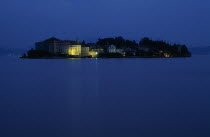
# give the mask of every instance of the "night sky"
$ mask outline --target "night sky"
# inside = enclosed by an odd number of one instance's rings
[[[210,46],[210,0],[201,0],[203,1],[195,0],[0,0],[0,34],[1,48],[29,48],[33,47],[35,42],[43,40],[53,36],[63,39],[80,40],[85,40],[88,42],[95,42],[100,37],[102,38],[107,37],[122,36],[128,39],[134,39],[139,41],[142,37],[146,36],[156,40],[165,40],[169,42],[174,42],[182,44],[186,44],[190,47],[206,46]]]

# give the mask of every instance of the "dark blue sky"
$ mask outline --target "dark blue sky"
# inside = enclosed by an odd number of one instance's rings
[[[189,45],[189,47],[206,46],[210,46],[210,0],[203,0],[201,1],[197,0],[0,0],[0,39],[1,43],[0,47],[7,48],[29,48],[34,46],[34,42],[46,39],[46,38],[54,36],[63,39],[70,39],[74,40],[77,39],[95,42],[97,38],[118,36],[120,35],[126,38],[138,40],[143,37],[146,36],[156,39],[162,39],[171,42],[175,42]]]

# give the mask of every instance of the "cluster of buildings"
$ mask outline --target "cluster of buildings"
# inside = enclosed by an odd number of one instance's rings
[[[51,38],[41,42],[38,42],[34,45],[36,45],[36,50],[39,50],[46,51],[52,54],[57,55],[62,55],[60,54],[67,55],[77,57],[93,57],[93,58],[97,57],[99,53],[105,53],[103,52],[112,53],[122,53],[123,55],[123,50],[121,49],[117,49],[115,45],[111,45],[107,46],[107,49],[105,49],[97,47],[93,44],[95,46],[93,46],[86,44],[81,44],[80,42],[76,41],[64,40],[60,40],[54,37]]]
[[[87,43],[87,45],[84,41],[80,43],[79,41],[63,40],[58,39],[54,37],[51,38],[40,42],[35,43],[35,50],[32,49],[28,51],[28,55],[27,57],[25,53],[21,58],[27,58],[25,57],[31,58],[56,57],[79,58],[121,58],[125,57],[129,58],[138,57],[158,58],[181,57],[191,57],[191,53],[190,53],[185,45],[181,45],[177,44],[171,45],[165,42],[161,41],[157,41],[149,40],[148,38],[144,38],[140,41],[140,45],[133,41],[126,40],[122,38],[120,40],[116,38],[115,39],[111,38],[99,39],[97,43]],[[114,43],[117,45],[110,44],[108,43]]]

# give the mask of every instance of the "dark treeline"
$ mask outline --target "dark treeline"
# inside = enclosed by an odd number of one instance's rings
[[[36,58],[49,57],[54,56],[52,54],[46,51],[40,50],[34,50],[33,48],[27,52],[28,56],[28,58]],[[23,58],[26,58],[26,56],[24,53]]]
[[[125,48],[127,47],[132,48],[136,48],[138,47],[138,43],[134,40],[133,41],[124,39],[123,37],[118,37],[114,38],[107,38],[101,39],[99,38],[96,44],[99,45],[104,46],[112,44],[116,46],[118,48]]]
[[[131,55],[130,52],[134,52],[137,53],[133,55],[142,56],[149,56],[166,57],[164,56],[171,57],[190,57],[191,55],[191,54],[188,50],[187,46],[186,45],[174,44],[170,44],[164,41],[155,40],[151,40],[151,39],[146,37],[140,40],[140,42],[138,43],[134,40],[127,40],[122,37],[118,37],[114,38],[110,38],[98,39],[97,43],[96,44],[104,48],[105,47],[110,45],[111,44],[115,45],[118,48],[124,49],[127,55]]]
[[[191,56],[191,53],[189,52],[187,47],[185,46],[187,45],[174,44],[170,44],[166,42],[162,41],[155,41],[148,38],[144,38],[139,42],[139,46],[141,47],[145,47],[151,49],[155,52],[156,51],[164,51],[162,52],[167,53],[173,56]]]

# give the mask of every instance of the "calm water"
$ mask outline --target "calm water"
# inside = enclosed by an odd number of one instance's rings
[[[195,56],[191,58],[153,59],[82,59],[38,60],[22,60],[15,57],[1,57],[0,62],[0,137],[210,137],[210,56]]]

